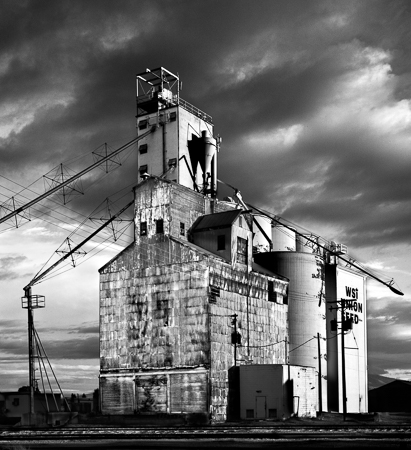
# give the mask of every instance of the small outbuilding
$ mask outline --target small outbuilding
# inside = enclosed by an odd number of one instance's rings
[[[309,417],[315,417],[318,406],[318,389],[315,368],[294,365],[276,364],[261,364],[257,365],[244,365],[239,367],[240,405],[240,418],[261,420],[268,419],[287,419],[294,416]]]

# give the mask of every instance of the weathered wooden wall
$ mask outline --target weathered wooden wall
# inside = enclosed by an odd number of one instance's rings
[[[115,414],[154,413],[208,413],[208,371],[203,369],[181,371],[157,371],[153,373],[139,373],[134,375],[128,374],[123,375],[113,374],[101,377],[101,396],[103,413]]]
[[[100,270],[100,345],[101,367],[100,372],[103,412],[110,414],[151,413],[202,412],[217,421],[225,420],[227,415],[228,369],[234,365],[231,337],[231,314],[238,313],[238,331],[242,334],[243,344],[249,343],[248,351],[243,347],[238,352],[238,359],[248,353],[255,363],[285,363],[286,355],[284,341],[287,334],[287,304],[269,302],[268,281],[272,281],[279,300],[286,292],[287,282],[253,272],[249,274],[245,265],[237,268],[231,264],[188,242],[186,235],[180,235],[180,222],[185,223],[187,231],[199,215],[228,208],[188,189],[168,182],[152,179],[136,188],[136,225],[135,242]],[[155,223],[159,218],[164,220],[164,233],[156,234]],[[140,236],[140,223],[147,222],[147,235]],[[211,295],[211,288],[218,290],[220,296]]]
[[[209,363],[209,354],[207,310],[208,267],[200,263],[193,263],[164,265],[139,270],[102,273],[100,308],[100,349],[102,369],[124,369],[137,367],[146,369],[164,367],[191,367]]]
[[[231,333],[235,330],[231,323],[233,314],[237,314],[237,328],[242,338],[242,346],[237,348],[237,354],[238,364],[242,364],[245,356],[251,358],[254,364],[285,364],[287,359],[286,344],[286,338],[288,334],[287,312],[289,306],[278,303],[268,301],[268,279],[274,281],[274,288],[280,298],[285,293],[287,282],[280,280],[274,280],[266,276],[255,273],[248,274],[243,271],[235,270],[227,264],[218,262],[211,265],[210,272],[210,285],[220,288],[220,294],[210,306],[210,319],[211,367],[210,371],[211,383],[211,414],[214,419],[221,421],[227,419],[228,396],[228,369],[234,365],[234,347],[231,343]]]

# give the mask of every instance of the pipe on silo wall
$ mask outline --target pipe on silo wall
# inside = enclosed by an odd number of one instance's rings
[[[216,157],[217,149],[217,143],[216,139],[212,137],[207,130],[202,132],[202,136],[204,141],[205,149],[205,163],[204,176],[206,177],[208,173],[211,177],[209,182],[211,190],[215,193],[217,189],[217,155]]]
[[[296,238],[296,251],[298,252],[311,253],[319,253],[320,251],[320,247],[314,243],[307,239],[308,238],[314,240],[316,239],[316,237],[311,235],[306,235],[307,237],[304,236],[299,234]]]
[[[272,233],[273,251],[296,251],[296,235],[295,231],[281,225],[273,225],[271,233]]]
[[[272,271],[289,279],[288,308],[289,338],[289,364],[314,367],[318,369],[318,346],[317,333],[321,335],[320,344],[320,355],[326,355],[326,322],[325,281],[324,275],[325,265],[324,258],[317,254],[312,253],[283,251],[257,254],[254,257],[255,262]],[[327,382],[322,378],[322,410],[327,411]],[[327,363],[325,358],[321,358],[321,370],[323,377],[327,376]]]

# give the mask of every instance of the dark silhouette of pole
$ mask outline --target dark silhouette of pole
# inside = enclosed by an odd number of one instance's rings
[[[319,403],[319,413],[321,416],[322,412],[322,379],[321,360],[321,356],[320,337],[320,333],[317,333],[318,351],[318,375]]]
[[[341,323],[341,352],[342,374],[342,386],[343,408],[343,419],[345,422],[347,413],[347,402],[346,381],[345,358],[345,340],[344,338],[347,320],[346,322],[345,317],[345,301],[343,298],[341,301],[341,314],[342,318]]]
[[[237,314],[233,314],[232,316],[233,318],[232,323],[234,326],[234,332],[232,335],[232,341],[234,345],[234,366],[236,366],[237,360],[237,338],[238,340],[237,333]]]
[[[33,310],[31,289],[30,287],[25,290],[27,300],[28,320],[28,349],[29,353],[28,357],[29,361],[29,422],[31,426],[35,411],[34,404],[35,379],[34,356],[34,344],[33,321]]]

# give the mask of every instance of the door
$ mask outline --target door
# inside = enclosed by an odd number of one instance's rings
[[[256,418],[259,419],[265,419],[266,417],[266,396],[256,396]]]

